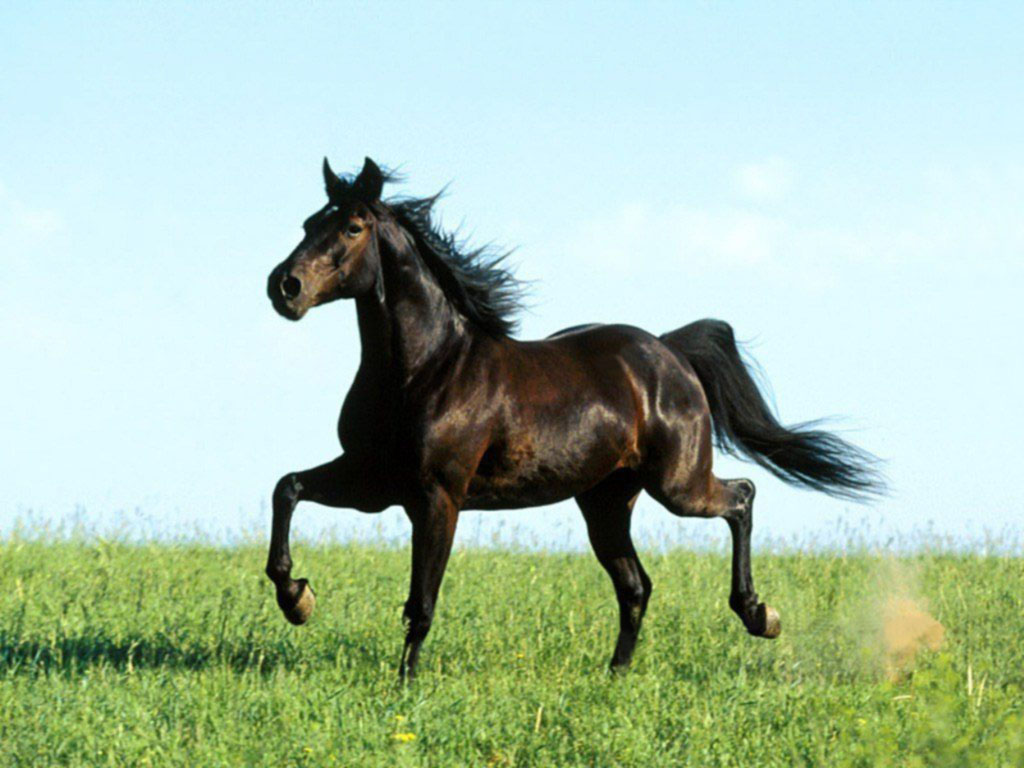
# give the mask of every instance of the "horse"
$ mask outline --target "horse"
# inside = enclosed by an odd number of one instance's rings
[[[780,613],[760,600],[752,578],[750,544],[755,486],[749,479],[718,479],[712,472],[713,447],[753,461],[787,483],[859,500],[884,491],[876,458],[811,422],[787,427],[779,423],[761,393],[727,323],[705,319],[658,336],[628,325],[581,325],[532,342],[515,339],[515,315],[521,304],[521,286],[498,252],[469,248],[436,224],[431,213],[439,196],[382,198],[383,186],[396,178],[367,157],[359,174],[338,176],[323,159],[327,203],[305,221],[302,241],[268,276],[267,293],[277,314],[297,322],[312,308],[340,299],[354,299],[361,344],[361,361],[336,425],[343,454],[316,468],[286,473],[273,488],[272,531],[266,570],[285,618],[297,626],[308,621],[316,599],[307,578],[292,578],[288,531],[299,501],[372,513],[402,505],[412,526],[411,583],[404,609],[405,639],[398,672],[411,680],[431,622],[461,511],[536,507],[574,498],[582,513],[594,552],[613,583],[619,607],[619,632],[609,666],[623,671],[630,663],[653,587],[631,540],[631,512],[642,490],[678,517],[724,518],[732,533],[731,606],[750,635],[773,639],[781,633]]]

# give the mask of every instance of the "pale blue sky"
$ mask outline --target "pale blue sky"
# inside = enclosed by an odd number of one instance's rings
[[[500,4],[474,3],[345,5],[3,4],[0,11],[0,350],[1,526],[30,510],[50,520],[77,513],[90,525],[107,526],[123,510],[141,509],[158,532],[194,525],[226,533],[265,525],[262,508],[278,475],[334,457],[336,415],[359,356],[353,306],[333,304],[292,325],[274,314],[263,293],[266,274],[298,242],[301,220],[323,202],[319,163],[326,153],[337,169],[356,169],[365,154],[406,172],[405,192],[426,194],[451,181],[443,218],[481,239],[516,246],[520,276],[535,281],[521,336],[530,337],[583,321],[626,321],[660,333],[709,314],[730,321],[767,371],[785,420],[842,414],[848,437],[887,458],[895,493],[872,511],[786,487],[757,470],[723,460],[719,475],[749,475],[759,483],[756,529],[784,536],[829,536],[838,517],[904,534],[926,526],[963,538],[1021,523],[1024,411],[1021,407],[1024,249],[1024,4]],[[579,542],[583,527],[568,506],[552,512],[468,513],[463,527],[518,525],[535,540]],[[346,531],[368,531],[375,521],[350,511],[316,511],[309,505],[295,517],[299,534],[336,522]],[[639,526],[665,536],[726,526],[676,520],[645,499],[638,513]],[[401,531],[401,512],[383,515],[387,530]]]

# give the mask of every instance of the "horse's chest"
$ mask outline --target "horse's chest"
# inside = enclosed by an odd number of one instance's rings
[[[388,449],[394,441],[397,405],[394,397],[390,396],[387,388],[376,384],[364,377],[357,376],[356,380],[345,398],[338,421],[338,434],[341,445],[345,452],[380,452]]]

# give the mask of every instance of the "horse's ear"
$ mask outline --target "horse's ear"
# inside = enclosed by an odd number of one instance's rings
[[[353,193],[364,202],[371,203],[378,201],[382,192],[385,179],[380,167],[370,158],[366,156],[362,170],[353,183]]]
[[[326,157],[324,157],[323,164],[323,172],[326,191],[329,198],[335,199],[341,195],[345,190],[347,184],[333,172]]]

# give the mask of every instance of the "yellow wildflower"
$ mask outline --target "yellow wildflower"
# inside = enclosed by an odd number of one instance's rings
[[[415,733],[409,732],[401,732],[393,734],[393,739],[401,743],[408,743],[414,741],[416,737]]]

